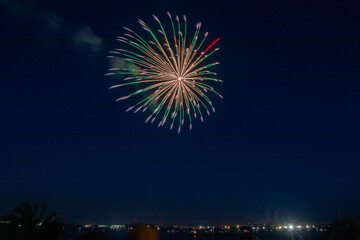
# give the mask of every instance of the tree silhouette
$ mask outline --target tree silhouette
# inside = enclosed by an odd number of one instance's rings
[[[346,218],[340,219],[336,222],[331,225],[329,231],[329,238],[333,240],[360,240],[360,217],[356,220],[354,220],[350,218]]]
[[[40,207],[39,203],[35,203],[32,205],[30,201],[26,201],[19,206],[14,208],[10,213],[1,218],[8,223],[6,227],[3,232],[4,239],[9,240],[49,240],[58,239],[60,235],[60,225],[58,222],[58,213],[51,213],[45,216],[46,209],[47,207],[45,203]]]

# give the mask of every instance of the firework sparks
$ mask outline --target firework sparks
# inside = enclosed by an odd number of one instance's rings
[[[204,63],[215,52],[220,48],[213,49],[213,45],[221,39],[219,38],[214,41],[206,48],[202,51],[204,43],[208,35],[208,31],[201,37],[199,37],[200,33],[201,23],[196,23],[195,34],[191,37],[187,36],[187,22],[184,14],[182,22],[177,15],[174,21],[170,13],[167,13],[170,19],[172,29],[170,35],[167,34],[159,19],[154,15],[152,15],[160,28],[157,34],[143,21],[139,19],[138,21],[141,26],[150,36],[150,40],[146,40],[134,31],[128,28],[124,27],[126,31],[122,36],[117,37],[117,40],[130,46],[130,50],[126,49],[117,49],[110,51],[111,55],[110,58],[118,58],[128,63],[124,67],[118,68],[110,68],[108,73],[104,75],[117,75],[124,76],[122,83],[110,87],[111,89],[119,87],[132,85],[138,88],[127,95],[119,98],[116,101],[124,100],[134,96],[141,96],[137,103],[129,107],[126,111],[143,112],[147,110],[151,114],[146,118],[145,123],[149,122],[153,123],[157,118],[159,122],[158,127],[162,126],[167,122],[169,122],[171,130],[176,124],[179,134],[186,119],[189,123],[189,128],[192,129],[192,118],[199,117],[202,122],[204,111],[210,116],[210,110],[215,111],[212,103],[207,94],[212,93],[222,97],[210,84],[213,82],[223,82],[216,78],[217,73],[207,70],[220,62]],[[136,66],[136,71],[132,66]]]

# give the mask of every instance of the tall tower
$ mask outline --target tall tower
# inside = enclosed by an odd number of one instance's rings
[[[270,223],[270,217],[269,212],[269,208],[266,208],[265,211],[265,215],[266,219],[265,217],[266,223],[268,226]]]
[[[279,224],[278,219],[278,212],[276,209],[274,212],[274,225],[277,226],[278,226],[278,222]]]

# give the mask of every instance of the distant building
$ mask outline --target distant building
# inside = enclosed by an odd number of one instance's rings
[[[278,221],[278,212],[276,209],[274,212],[274,225],[277,226],[278,226],[279,222]]]
[[[269,225],[271,223],[270,220],[269,208],[266,208],[265,211],[265,219],[266,225]]]

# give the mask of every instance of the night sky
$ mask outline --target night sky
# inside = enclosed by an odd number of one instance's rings
[[[334,220],[340,210],[342,216],[360,216],[360,30],[359,1],[255,0],[251,1],[178,1],[62,0],[42,1],[0,0],[0,215],[7,213],[11,208],[25,200],[47,202],[49,210],[59,212],[61,218],[74,223],[128,223],[133,221],[172,224],[245,223],[248,215],[251,221],[264,221],[266,208],[270,208],[271,218],[274,210],[278,210],[280,219],[288,221],[309,220],[313,221]],[[212,59],[222,63],[215,70],[224,83],[214,85],[225,98],[212,97],[216,112],[202,122],[196,120],[191,131],[186,129],[179,134],[164,127],[143,123],[147,115],[124,113],[131,101],[113,102],[117,98],[123,96],[121,90],[109,90],[113,80],[104,76],[109,66],[106,52],[120,46],[115,37],[123,33],[123,26],[138,29],[137,19],[141,18],[151,26],[157,25],[150,15],[155,13],[168,28],[167,11],[178,15],[186,14],[190,27],[201,21],[203,31],[209,31],[209,41],[221,38],[217,46],[221,48]]]

